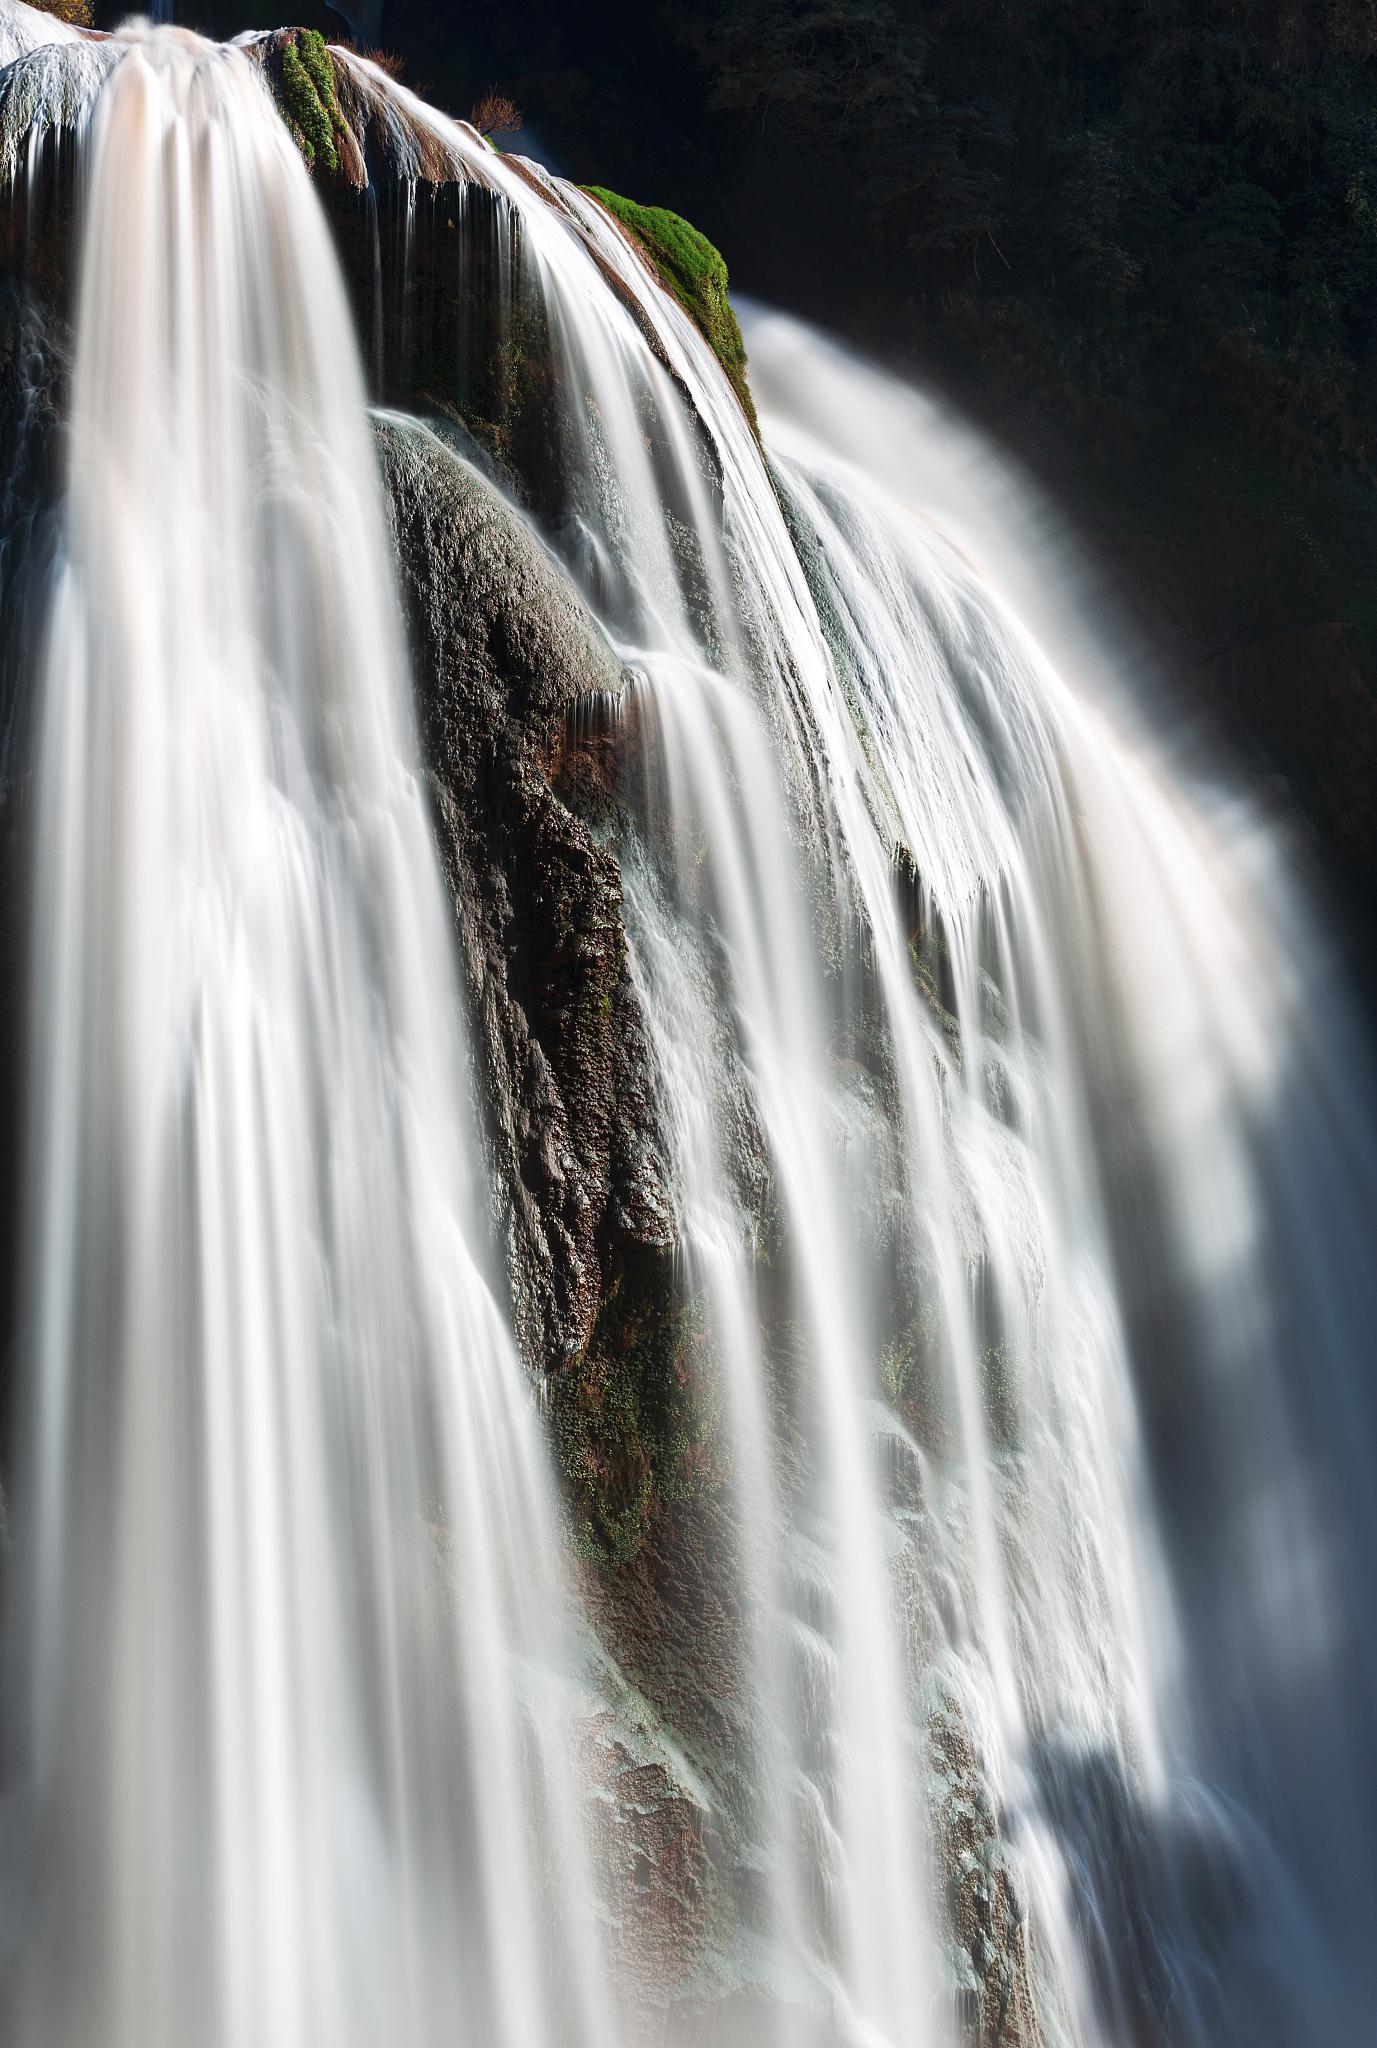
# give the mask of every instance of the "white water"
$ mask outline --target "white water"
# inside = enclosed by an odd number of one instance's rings
[[[68,53],[83,42],[80,31],[39,9],[24,4],[24,0],[8,0],[4,15],[0,20],[0,69],[18,58],[50,45],[68,48]]]
[[[651,808],[671,818],[678,894],[730,987],[755,1106],[774,1162],[811,1382],[801,1399],[812,1477],[768,1573],[750,1572],[790,1650],[762,1648],[757,1676],[766,1726],[790,1730],[796,1698],[814,1696],[789,1764],[826,1820],[822,1841],[783,1809],[767,1818],[777,1934],[798,1939],[796,1901],[816,1890],[820,1862],[840,1909],[815,1935],[835,2027],[848,2039],[943,2039],[932,1878],[918,1850],[924,1712],[952,1701],[984,1777],[1018,1838],[1023,1885],[1036,1902],[1034,1974],[1048,2031],[1087,2040],[1100,2034],[1068,1866],[1038,1795],[1033,1730],[1159,1792],[1163,1779],[1145,1615],[1158,1576],[1125,1360],[1066,1021],[1020,839],[1022,783],[1052,812],[1052,890],[1075,923],[1086,888],[1069,847],[1054,735],[974,577],[963,590],[940,543],[930,550],[918,598],[873,531],[849,555],[832,534],[828,559],[854,575],[839,630],[855,669],[848,704],[765,474],[719,375],[672,307],[651,301],[664,347],[710,427],[723,468],[731,565],[718,599],[775,696],[775,732],[821,782],[825,874],[849,894],[837,941],[845,954],[865,927],[906,1141],[898,1163],[866,1140],[874,1105],[844,1081],[839,1053],[856,1031],[855,993],[810,941],[788,802],[746,702],[693,667],[689,648],[640,650],[663,752],[663,783]],[[689,1138],[713,1084],[690,1049],[708,1042],[675,993],[684,935],[656,944],[655,917],[633,875],[630,895],[674,1128],[681,1132],[685,1225],[716,1298],[746,1491],[773,1466],[762,1388],[773,1374],[743,1265],[720,1262],[725,1175]],[[885,1281],[918,1293],[921,1361],[951,1454],[931,1460],[885,1412]],[[959,1040],[920,991],[894,913],[889,846],[907,843],[924,880],[923,922],[942,917]],[[974,708],[960,702],[962,635],[987,655]],[[586,210],[604,251],[643,292],[633,264]],[[1020,1009],[1035,1005],[1047,1044],[1025,1045]],[[1007,875],[1013,897],[1002,916],[981,898]],[[995,1371],[1008,1445],[989,1437]],[[887,1521],[883,1473],[906,1467]],[[822,1673],[800,1686],[800,1657]]]
[[[485,1227],[449,923],[417,771],[408,682],[351,323],[323,217],[302,164],[247,58],[177,33],[130,30],[82,135],[83,239],[65,534],[44,677],[37,847],[31,1280],[23,1463],[14,1532],[6,1878],[6,2039],[38,2048],[356,2048],[465,2041],[514,2048],[605,2041],[569,1787],[559,1551],[533,1409],[485,1272]]]
[[[1368,2031],[1373,2005],[1361,1927],[1372,1902],[1372,1790],[1363,1731],[1373,1703],[1361,1563],[1371,1524],[1370,1429],[1356,1384],[1372,1302],[1364,1243],[1375,1213],[1367,1072],[1275,843],[1240,803],[1173,778],[1140,737],[1118,737],[1087,688],[1072,690],[984,580],[1009,550],[1010,507],[940,415],[782,320],[748,330],[766,442],[812,573],[807,591],[723,386],[668,306],[660,323],[686,343],[680,365],[721,449],[739,604],[779,666],[779,703],[822,773],[871,951],[902,1107],[923,1373],[951,1402],[922,1468],[932,1518],[913,1531],[912,1568],[928,1588],[949,1572],[960,1597],[943,1646],[923,1652],[961,1702],[1032,1899],[1033,1971],[1046,2032],[1076,2040],[1217,2039],[1243,2022],[1253,2038],[1322,2042]],[[916,1000],[912,965],[895,924],[886,854],[896,841],[913,855],[939,1006]],[[816,973],[763,1007],[736,981],[749,1031],[826,1010]],[[875,1217],[874,1164],[851,1135],[831,1213]],[[885,2039],[909,2039],[875,1973],[853,1956],[847,1985]],[[1351,1135],[1337,1125],[1324,1062],[1341,1056],[1351,1074]],[[1168,1410],[1158,1470],[1144,1458],[1140,1405]],[[731,773],[758,834],[768,778]],[[875,1475],[866,1498],[843,1490],[833,1511],[842,1528],[875,1510]],[[762,880],[758,929],[776,931],[789,899]],[[794,1198],[828,1218],[814,1161]],[[880,1347],[852,1400],[877,1390],[886,1359]],[[1254,1799],[1275,1833],[1269,1844],[1235,1800]],[[854,1712],[842,1721],[842,1749],[870,1738]],[[737,962],[740,923],[711,908]],[[810,1239],[799,1237],[809,1285],[821,1271]],[[687,752],[666,720],[666,754]],[[1315,1206],[1330,1240],[1317,1257]]]
[[[987,1788],[1030,1919],[1007,1940],[1052,2040],[1253,2038],[1319,2044],[1370,2030],[1374,1998],[1361,1931],[1373,1899],[1372,1784],[1364,1734],[1374,1699],[1361,1564],[1371,1525],[1370,1423],[1359,1391],[1374,1181],[1366,1066],[1274,834],[1227,790],[1160,759],[1092,666],[1096,642],[1048,597],[1058,566],[1013,490],[935,410],[780,321],[750,331],[774,486],[704,343],[600,211],[574,191],[485,160],[473,172],[508,195],[563,384],[564,496],[550,529],[639,679],[639,734],[651,736],[644,837],[623,850],[636,975],[656,1049],[690,1271],[709,1308],[732,1434],[744,1599],[753,1617],[756,1800],[742,1821],[763,1879],[761,1981],[790,2005],[778,2036],[940,2042],[952,2027],[939,1882],[972,1789]],[[758,1207],[742,1196],[742,1117],[762,1147],[782,1249],[760,1264]],[[584,237],[637,304],[661,363],[586,257]],[[1325,1063],[1347,1071],[1350,1132],[1336,1118]],[[1061,674],[1009,603],[1066,649]],[[917,871],[896,917],[895,845]],[[414,107],[462,161],[465,133]]]
[[[1374,1178],[1367,1068],[1274,830],[1211,776],[1165,759],[1118,702],[1093,636],[1057,608],[1057,565],[1017,490],[939,411],[789,323],[757,316],[747,333],[771,474],[703,341],[600,210],[342,58],[406,143],[410,125],[508,203],[518,228],[500,274],[539,303],[561,384],[559,475],[540,480],[548,530],[633,670],[646,774],[621,843],[635,981],[650,1025],[690,1286],[702,1296],[727,1418],[751,1667],[738,1737],[748,1796],[721,1819],[759,1880],[739,1972],[770,2000],[731,2042],[945,2048],[976,1976],[941,1901],[1005,1870],[1026,1916],[995,1931],[1053,2043],[1260,2042],[1319,2048],[1372,2035],[1373,1848],[1370,1417],[1363,1396]],[[445,915],[426,834],[352,345],[322,222],[246,60],[168,36],[137,40],[94,105],[68,541],[47,686],[35,1407],[24,1563],[28,1838],[17,2039],[30,2043],[467,2041],[513,2048],[614,2040],[589,1936],[548,1937],[549,1907],[583,1892],[553,1672],[562,1657],[555,1537],[519,1376],[484,1281]],[[1002,1988],[992,1965],[979,1992],[987,2032]]]
[[[975,977],[987,962],[1005,1011],[967,1095],[997,1103],[1011,1074],[1044,1217],[1056,1222],[1035,1313],[1013,1356],[1027,1359],[1023,1430],[1045,1456],[1001,1477],[1003,1574],[1016,1631],[1024,1740],[1038,1749],[1039,1796],[1080,1876],[1112,2039],[1131,2031],[1134,1965],[1181,1979],[1175,2004],[1202,1997],[1196,2034],[1209,2042],[1247,2022],[1253,2038],[1319,2042],[1369,2033],[1374,1995],[1362,1929],[1373,1907],[1372,1665],[1364,1584],[1373,1506],[1370,1405],[1361,1388],[1374,1288],[1366,1249],[1377,1208],[1370,1063],[1278,835],[1204,765],[1169,764],[1085,663],[1094,639],[1057,617],[1057,563],[1010,478],[934,409],[784,322],[761,320],[750,331],[773,444],[825,553],[827,597],[842,608],[868,745],[946,926],[963,1028],[979,1032],[988,1001]],[[961,745],[978,735],[1016,838],[978,868],[997,903],[962,912],[941,864],[960,843],[921,767],[936,755],[945,789],[967,786],[933,717],[949,719],[955,683]],[[1112,1888],[1124,1882],[1121,1844],[1088,1841],[1080,1776],[1103,1774],[1107,1752],[1142,1811],[1150,1912],[1162,1955],[1116,1956]],[[1092,1284],[1112,1292],[1116,1324],[1078,1387],[1074,1325],[1051,1323],[1058,1278],[1093,1259]],[[967,567],[968,558],[1018,597],[1069,662],[1063,674]],[[1076,1618],[1078,1519],[1117,1605]],[[920,689],[912,649],[933,647],[938,698]],[[941,537],[899,501],[916,491],[941,512]],[[1060,1473],[1068,1486],[1049,1515],[1036,1501]],[[1139,1415],[1154,1433],[1152,1466],[1138,1459]],[[978,1134],[954,1132],[960,1158],[979,1158]],[[1107,1393],[1109,1433],[1085,1426]],[[1232,1928],[1209,1924],[1234,1892]]]
[[[6,0],[0,11],[0,184],[10,185],[23,165],[33,173],[45,149],[82,128],[89,119],[92,106],[116,56],[116,46],[107,39],[91,37],[20,0]]]

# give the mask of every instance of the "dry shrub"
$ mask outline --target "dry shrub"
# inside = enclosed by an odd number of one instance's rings
[[[91,0],[29,0],[33,5],[71,26],[84,29],[94,28],[94,14]]]
[[[491,88],[473,108],[469,117],[472,126],[484,135],[520,130],[524,125],[524,117],[512,98]]]
[[[371,49],[366,52],[370,62],[392,79],[400,79],[405,69],[406,60],[399,52],[387,50]]]

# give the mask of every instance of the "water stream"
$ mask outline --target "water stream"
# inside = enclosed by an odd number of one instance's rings
[[[470,2039],[503,2044],[604,2040],[565,1746],[560,1549],[533,1405],[485,1271],[487,1220],[450,926],[418,773],[407,668],[351,320],[330,239],[304,167],[248,59],[175,32],[131,30],[81,137],[84,224],[64,533],[40,691],[28,1389],[12,1573],[17,1620],[5,1655],[13,1718],[7,2038],[23,2043],[256,2048]]]

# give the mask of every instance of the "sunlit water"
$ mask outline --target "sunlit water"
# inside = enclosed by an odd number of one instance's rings
[[[540,535],[567,563],[627,666],[637,743],[617,846],[681,1234],[725,1418],[749,1667],[732,1833],[755,1881],[736,1901],[755,2009],[731,2048],[943,2048],[1028,1998],[1049,2043],[1328,2048],[1373,2032],[1374,1805],[1369,1348],[1374,1177],[1367,1061],[1277,831],[1203,763],[1171,759],[1134,718],[1025,491],[937,408],[778,317],[747,321],[763,451],[704,342],[601,209],[341,56],[400,161],[428,147],[498,198],[494,341],[534,306],[557,381],[549,474],[527,481]],[[22,2042],[501,2042],[615,2039],[588,1930],[549,1936],[552,1904],[586,1894],[553,1671],[568,1657],[539,1444],[485,1279],[446,924],[420,800],[356,366],[322,220],[248,63],[164,35],[121,56],[87,134],[87,223],[67,550],[45,683],[32,1465],[20,1562],[27,1870],[40,1869],[18,1987]],[[975,1875],[1004,1902],[983,1964],[957,1910]]]
[[[23,1458],[14,1527],[5,1921],[7,2039],[39,2048],[341,2048],[341,2044],[602,2042],[565,1754],[559,1554],[533,1408],[483,1267],[486,1222],[447,909],[417,773],[409,687],[358,363],[334,253],[304,166],[247,59],[177,34],[131,32],[82,133],[83,242],[64,539],[41,686],[30,1267]]]

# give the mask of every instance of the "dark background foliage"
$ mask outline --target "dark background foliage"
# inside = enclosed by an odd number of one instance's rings
[[[682,212],[724,250],[736,289],[786,305],[937,382],[1008,442],[1052,488],[1198,709],[1293,790],[1320,854],[1370,926],[1377,890],[1377,186],[1377,0],[840,0],[480,0],[353,0],[355,37],[400,54],[408,81],[460,114],[494,88],[524,109],[523,147],[572,177]],[[248,0],[198,0],[221,34],[279,10]],[[338,34],[340,13],[310,0],[300,12]]]

